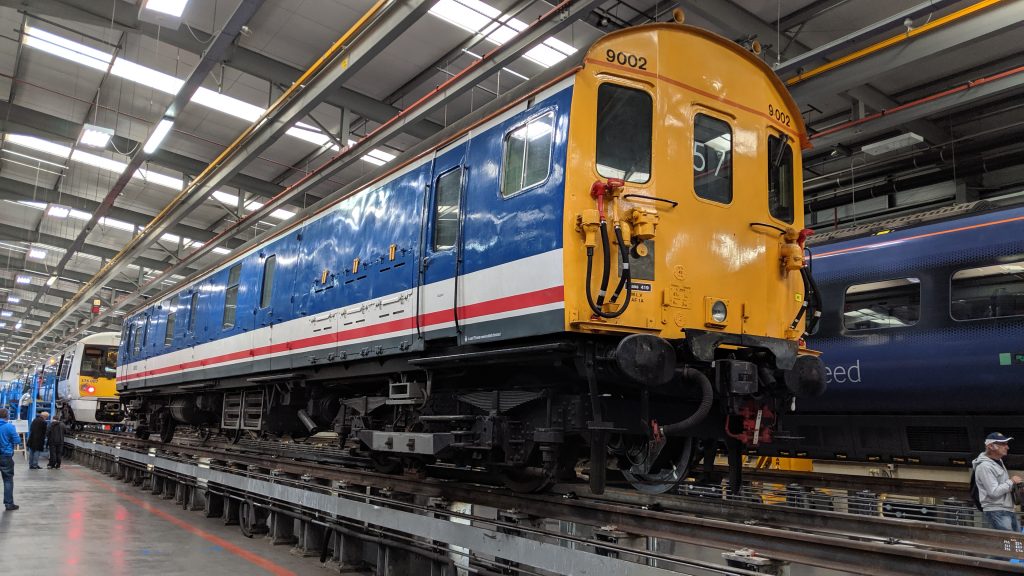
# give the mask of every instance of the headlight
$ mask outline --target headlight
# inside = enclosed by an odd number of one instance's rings
[[[726,304],[722,300],[718,300],[713,303],[711,310],[711,318],[718,323],[724,323],[727,317],[728,312]]]

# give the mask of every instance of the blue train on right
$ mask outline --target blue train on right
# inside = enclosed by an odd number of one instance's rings
[[[807,338],[809,348],[820,350],[826,367],[827,391],[819,397],[799,400],[786,428],[764,454],[822,459],[953,466],[966,465],[981,449],[985,435],[996,430],[1024,441],[1024,208],[993,209],[980,202],[818,236],[813,246],[812,273],[823,303],[822,318]],[[1009,467],[1024,467],[1024,451],[1011,449]]]

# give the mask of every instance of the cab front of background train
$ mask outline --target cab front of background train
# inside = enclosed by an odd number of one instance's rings
[[[142,423],[137,430],[170,440],[178,423],[231,432],[301,435],[328,428],[387,470],[438,460],[492,467],[517,489],[536,489],[575,469],[576,459],[590,452],[592,484],[599,490],[606,466],[617,465],[637,487],[658,491],[674,486],[688,469],[697,438],[731,437],[736,445],[767,443],[794,395],[820,391],[820,362],[797,344],[803,330],[802,193],[796,180],[803,129],[795,105],[771,71],[746,50],[710,33],[677,24],[656,24],[610,33],[586,51],[509,91],[338,195],[314,214],[282,224],[268,235],[236,251],[230,259],[126,318],[117,388]]]

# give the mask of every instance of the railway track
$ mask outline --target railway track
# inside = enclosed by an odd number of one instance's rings
[[[456,479],[460,474],[450,474],[448,479],[385,475],[370,470],[366,461],[361,462],[335,448],[312,445],[276,446],[273,455],[266,454],[266,447],[256,443],[194,445],[197,440],[183,438],[178,443],[167,445],[132,438],[82,434],[75,440],[78,450],[85,451],[101,446],[117,451],[187,463],[202,460],[207,467],[244,477],[265,479],[315,492],[327,491],[365,499],[367,486],[379,491],[381,507],[409,507],[408,494],[448,502],[464,502],[539,518],[545,518],[597,527],[612,527],[618,533],[725,550],[752,548],[772,559],[853,573],[892,574],[991,574],[1024,573],[1024,567],[993,558],[1024,548],[1024,541],[1016,535],[971,527],[769,504],[746,493],[734,498],[720,491],[652,496],[613,486],[602,496],[591,495],[584,483],[557,484],[549,493],[533,495],[514,494],[502,488]],[[683,565],[683,558],[664,558],[660,561]],[[495,529],[513,530],[522,528],[495,525]]]

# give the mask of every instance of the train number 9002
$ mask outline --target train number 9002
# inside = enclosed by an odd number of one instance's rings
[[[786,126],[791,126],[791,117],[781,109],[770,104],[768,106],[768,115]]]
[[[641,70],[647,70],[647,58],[610,49],[606,50],[606,61],[612,63],[616,63],[620,65],[632,67]]]

